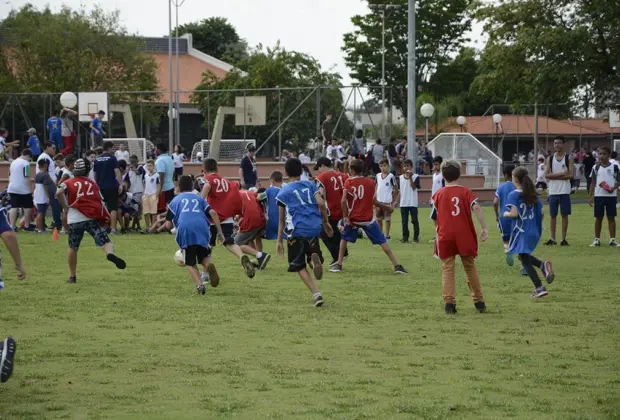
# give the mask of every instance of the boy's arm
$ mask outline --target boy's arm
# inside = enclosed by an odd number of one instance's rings
[[[595,188],[597,184],[597,175],[593,168],[592,172],[589,195],[589,204],[592,205],[594,200],[594,194]]]
[[[286,209],[283,204],[279,202],[279,221],[278,225],[277,248],[277,254],[280,258],[284,256],[283,241],[283,235],[285,220],[286,213]]]
[[[349,213],[347,201],[348,194],[348,190],[344,188],[343,193],[341,200],[341,206],[343,217],[344,224],[347,225],[349,224],[349,219],[348,215]]]
[[[333,235],[333,230],[329,222],[329,218],[325,202],[318,190],[315,194],[315,198],[317,202],[319,209],[321,213],[323,224],[323,228],[326,234],[330,237]]]
[[[400,193],[399,186],[397,182],[396,181],[393,187],[392,198],[392,207],[396,207],[399,201]]]
[[[216,227],[217,232],[218,240],[222,242],[224,241],[224,236],[221,227],[221,223],[216,211],[209,207],[208,215],[209,215],[213,222],[213,223]]]
[[[484,214],[480,206],[476,201],[473,206],[473,210],[475,213],[480,224],[482,229],[480,235],[480,240],[483,242],[487,240],[488,238],[488,229],[485,218]]]
[[[496,221],[499,221],[499,200],[497,196],[495,196],[493,202],[493,206],[496,217]]]
[[[552,163],[552,161],[553,155],[550,155],[545,162],[545,168],[544,175],[547,180],[550,180],[557,179],[558,174],[551,173]]]
[[[206,200],[210,192],[211,188],[211,186],[209,182],[205,182],[205,183],[202,189],[201,194],[202,198]]]
[[[65,209],[68,207],[65,194],[64,183],[63,186],[58,188],[55,194],[56,201],[57,200],[58,200],[62,208]]]
[[[569,165],[568,171],[564,174],[563,175],[562,179],[566,180],[570,180],[573,179],[574,169],[574,159],[571,157],[569,157]]]

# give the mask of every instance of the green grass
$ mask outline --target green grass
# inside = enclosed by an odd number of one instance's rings
[[[204,297],[195,296],[187,273],[173,264],[174,242],[172,235],[114,237],[119,254],[127,258],[129,269],[117,272],[87,237],[81,251],[77,285],[66,285],[66,238],[53,243],[48,235],[19,234],[29,276],[25,282],[16,282],[7,252],[3,250],[7,288],[0,295],[0,334],[13,336],[19,341],[14,377],[0,388],[0,419],[45,418],[140,418],[144,419],[217,418],[347,418],[480,418],[569,419],[620,418],[619,295],[619,249],[590,249],[592,220],[589,206],[578,205],[570,222],[570,248],[539,248],[538,257],[552,259],[558,276],[546,300],[531,301],[531,281],[504,263],[498,232],[492,228],[492,240],[482,245],[478,265],[490,313],[482,315],[474,311],[459,263],[458,270],[458,316],[450,317],[443,313],[439,262],[432,257],[431,226],[427,209],[421,211],[422,245],[398,245],[400,225],[395,228],[391,244],[399,260],[411,271],[408,276],[393,276],[385,255],[364,240],[351,247],[352,255],[340,276],[328,273],[319,285],[327,300],[324,308],[312,308],[310,294],[295,275],[287,273],[285,261],[274,258],[266,270],[250,281],[223,248],[216,249],[215,258],[223,283]]]

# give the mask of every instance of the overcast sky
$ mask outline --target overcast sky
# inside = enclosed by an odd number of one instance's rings
[[[236,28],[241,37],[245,38],[251,47],[261,43],[266,46],[274,46],[279,39],[284,48],[310,54],[319,60],[324,69],[332,68],[341,74],[345,84],[350,83],[349,72],[345,65],[341,48],[343,44],[342,35],[354,29],[350,19],[353,15],[363,13],[367,10],[366,2],[361,0],[187,0],[179,9],[179,23],[182,24],[213,16],[225,16]],[[77,9],[82,5],[89,9],[98,4],[105,9],[110,10],[119,9],[123,25],[131,32],[135,32],[145,36],[162,36],[168,32],[168,2],[163,0],[0,0],[0,16],[5,16],[12,6],[18,8],[29,2],[38,7],[43,7],[47,4],[52,4],[54,9],[59,9],[62,3]]]

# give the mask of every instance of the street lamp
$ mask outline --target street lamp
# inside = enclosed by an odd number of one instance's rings
[[[382,59],[382,73],[381,78],[382,100],[381,98],[382,106],[381,105],[382,112],[382,124],[381,135],[384,141],[385,139],[385,88],[386,84],[385,75],[385,54],[386,50],[385,43],[385,23],[386,17],[391,11],[403,9],[405,5],[389,4],[370,4],[369,7],[372,11],[381,13],[382,23],[382,45],[381,49]]]
[[[462,132],[464,131],[464,127],[466,123],[466,118],[463,116],[458,116],[456,120],[457,123],[460,127],[460,131]]]
[[[420,112],[421,114],[425,119],[425,126],[426,124],[425,133],[425,144],[428,144],[428,133],[429,135],[428,126],[428,119],[434,115],[435,109],[433,105],[429,103],[426,103],[421,106]]]
[[[492,117],[492,119],[495,125],[495,135],[498,135],[499,133],[499,125],[502,121],[502,116],[499,114],[494,114]],[[492,139],[492,145],[491,149],[494,150],[494,136]]]

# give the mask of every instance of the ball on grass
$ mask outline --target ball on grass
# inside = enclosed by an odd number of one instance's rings
[[[185,254],[183,250],[179,249],[180,250],[177,250],[174,256],[174,260],[177,265],[181,266],[185,266]]]

